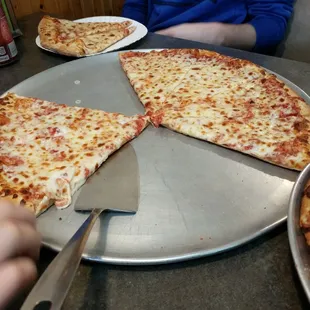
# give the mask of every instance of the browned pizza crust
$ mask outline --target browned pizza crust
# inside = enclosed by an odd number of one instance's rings
[[[86,56],[104,51],[105,49],[126,37],[135,31],[135,27],[129,27],[132,23],[128,21],[120,23],[81,23],[73,22],[68,20],[53,18],[49,16],[44,16],[40,22],[38,28],[41,44],[45,48],[58,53],[69,56],[78,57]]]
[[[304,232],[304,235],[308,246],[310,246],[310,230],[308,230]]]
[[[305,229],[310,228],[310,180],[309,180],[306,185],[304,190],[301,203],[300,216],[300,226]]]
[[[32,202],[27,201],[27,203],[21,194],[16,194],[5,196],[4,197],[2,193],[1,199],[7,200],[8,201],[14,205],[17,206],[21,206],[25,208],[34,213],[37,217],[43,213],[50,207],[52,206],[54,202],[49,202],[48,204],[42,205],[39,207]],[[2,192],[2,188],[0,186],[0,192]]]
[[[310,180],[309,180],[306,185],[302,196],[300,212],[300,226],[303,234],[304,234],[307,243],[310,247]]]

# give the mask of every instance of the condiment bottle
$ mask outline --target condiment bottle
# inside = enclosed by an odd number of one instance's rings
[[[0,66],[6,65],[11,63],[17,60],[18,54],[18,52],[12,35],[5,15],[0,3]]]

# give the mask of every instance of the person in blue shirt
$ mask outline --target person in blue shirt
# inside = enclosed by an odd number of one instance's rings
[[[150,31],[169,36],[196,41],[265,53],[270,53],[284,39],[288,21],[292,13],[294,0],[167,0],[125,0],[122,16],[133,19],[147,26]]]

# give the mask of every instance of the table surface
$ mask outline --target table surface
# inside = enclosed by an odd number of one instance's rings
[[[244,246],[226,253],[193,261],[170,265],[134,267],[130,266],[115,266],[82,262],[68,296],[62,309],[136,309],[193,309],[265,309],[307,309],[309,306],[296,273],[289,248],[286,223],[268,234]],[[17,63],[0,69],[0,94],[22,81],[35,74],[70,60],[70,59],[42,51],[36,46],[34,41],[37,34],[37,25],[41,16],[40,14],[34,14],[19,21],[24,36],[15,40],[21,57]],[[250,60],[282,75],[295,83],[310,95],[310,68],[309,64],[230,49],[149,34],[146,38],[129,48],[205,48],[218,51],[225,54]],[[42,249],[41,256],[38,266],[40,275],[52,260],[56,254],[50,250]],[[18,309],[26,293],[11,304],[10,309]]]

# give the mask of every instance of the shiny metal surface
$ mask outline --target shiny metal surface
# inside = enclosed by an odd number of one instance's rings
[[[310,302],[310,251],[309,247],[306,243],[305,238],[301,231],[299,224],[300,212],[301,200],[305,185],[310,178],[310,165],[308,165],[302,172],[299,176],[293,188],[290,200],[289,207],[287,223],[288,227],[289,242],[296,269],[309,302]]]
[[[22,306],[21,310],[32,310],[39,309],[60,310],[70,288],[77,270],[79,266],[83,251],[92,229],[96,221],[100,215],[105,209],[94,209],[85,221],[48,267],[37,282]]]
[[[120,152],[113,154],[99,170],[88,179],[77,195],[75,210],[85,211],[92,210],[92,211],[85,221],[48,267],[38,281],[30,293],[23,305],[21,310],[33,310],[47,303],[50,304],[49,310],[60,310],[66,297],[76,273],[86,244],[95,223],[103,211],[108,210],[129,213],[136,213],[139,205],[138,196],[138,171],[134,149],[127,144]]]
[[[110,210],[131,213],[136,213],[138,209],[139,203],[140,190],[139,169],[137,159],[134,149],[130,144],[126,144],[119,150],[110,156],[107,160],[87,181],[77,194],[78,198],[73,208],[77,211],[90,211],[95,208],[103,208]]]
[[[153,264],[174,262],[214,254],[231,249],[259,236],[285,220],[290,193],[298,173],[269,164],[242,154],[208,143],[184,136],[163,128],[156,129],[150,126],[131,145],[135,151],[139,168],[140,182],[139,212],[133,217],[113,216],[105,217],[102,228],[97,222],[82,257],[88,260],[118,264]],[[36,96],[49,100],[128,114],[143,113],[143,108],[121,68],[116,53],[112,53],[75,61],[53,68],[31,78],[16,86],[11,90],[22,95]],[[38,219],[38,226],[43,235],[45,245],[59,251],[85,219],[84,215],[75,213],[72,206],[62,211],[51,208]],[[283,80],[310,103],[308,96],[287,80]]]

